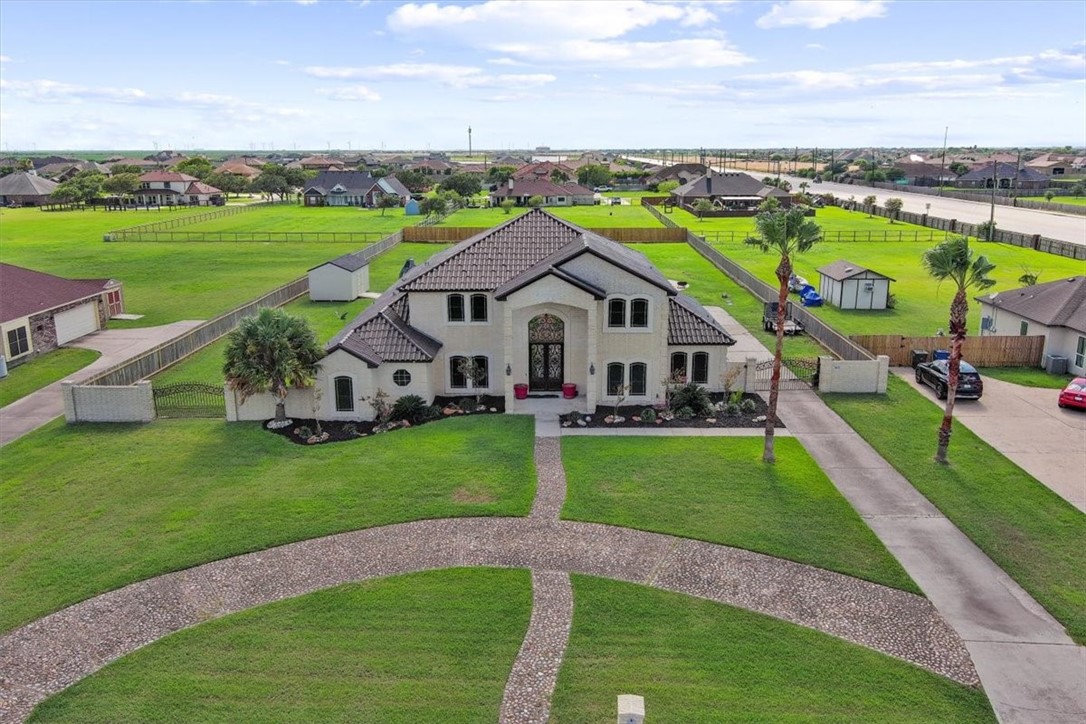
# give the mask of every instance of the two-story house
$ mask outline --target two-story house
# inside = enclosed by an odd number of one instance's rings
[[[136,205],[220,205],[225,203],[225,195],[221,190],[200,181],[194,177],[183,173],[164,171],[153,171],[139,176],[139,188],[133,193]]]
[[[507,410],[516,410],[516,386],[526,385],[530,394],[555,395],[565,382],[577,384],[578,396],[571,404],[586,411],[624,395],[627,404],[652,404],[664,397],[665,379],[674,374],[719,391],[731,338],[699,303],[683,294],[639,252],[536,209],[453,246],[410,271],[330,340],[316,384],[321,390],[319,415],[324,419],[371,419],[374,411],[363,400],[381,389],[393,398],[412,393],[431,401],[437,395],[465,396],[479,393],[505,397]],[[465,371],[464,360],[471,360],[479,373],[474,377]],[[241,410],[243,420],[261,416]]]

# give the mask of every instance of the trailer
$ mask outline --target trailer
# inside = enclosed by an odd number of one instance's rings
[[[775,301],[764,303],[763,316],[763,331],[776,333],[777,329],[779,303]],[[785,335],[796,335],[804,332],[804,326],[799,322],[794,319],[793,314],[792,302],[788,301],[786,306],[785,313],[785,318],[783,327]]]

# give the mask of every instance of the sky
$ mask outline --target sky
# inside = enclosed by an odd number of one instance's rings
[[[366,149],[458,150],[467,148],[469,126],[474,149],[593,148],[940,147],[947,127],[950,146],[1086,146],[1086,2],[840,0],[709,2],[618,0],[491,0],[476,3],[333,0],[121,2],[0,0],[0,150],[185,149],[291,150]]]

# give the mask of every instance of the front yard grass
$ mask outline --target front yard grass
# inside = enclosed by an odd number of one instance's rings
[[[1086,516],[1003,456],[962,425],[956,423],[949,451],[951,465],[940,465],[933,460],[942,411],[904,382],[891,374],[886,395],[826,394],[823,399],[851,426],[993,560],[1062,623],[1077,642],[1086,644]]]
[[[911,234],[917,232],[925,236],[934,233],[940,239],[943,232],[916,225],[895,221],[892,225],[887,218],[867,215],[864,211],[852,211],[834,206],[827,206],[816,210],[816,214],[812,219],[827,232],[873,232],[880,236],[883,232],[890,232],[892,238],[900,232]],[[707,232],[724,232],[749,233],[755,230],[754,217],[706,218],[699,220],[696,215],[681,208],[676,208],[666,216],[676,223],[689,229],[696,234]],[[742,238],[738,238],[733,242],[728,243],[742,244]]]
[[[100,355],[98,351],[72,347],[74,348],[60,348],[17,366],[9,368],[8,376],[0,380],[0,407],[5,406],[45,386],[62,379],[95,361]]]
[[[689,285],[685,293],[705,305],[721,307],[739,322],[771,351],[775,348],[775,335],[762,329],[763,303],[715,267],[686,243],[646,243],[628,245],[643,253],[670,279],[687,281]],[[810,357],[828,353],[817,342],[805,335],[785,336],[784,343],[784,354],[788,357]],[[730,359],[734,362],[743,362],[737,359]]]
[[[570,222],[586,228],[658,228],[662,225],[645,209],[638,204],[621,206],[601,205],[564,206],[544,207],[544,210]],[[493,227],[530,210],[526,207],[513,207],[508,214],[500,207],[482,208],[469,208],[461,209],[446,217],[439,225],[457,227]]]
[[[534,422],[530,417],[494,415],[453,419],[356,441],[308,447],[295,445],[255,424],[202,420],[161,420],[147,425],[89,424],[70,426],[58,420],[4,447],[4,473],[0,495],[0,632],[73,603],[131,582],[221,558],[333,533],[411,520],[457,516],[526,515],[536,488],[532,458]]]
[[[1050,203],[1044,196],[1035,196],[1029,197],[1019,196],[1020,199],[1055,204],[1086,205],[1086,197],[1078,196],[1055,196]]]
[[[616,693],[636,693],[645,697],[646,713],[653,722],[668,723],[735,721],[784,722],[992,722],[996,721],[982,690],[963,686],[902,661],[821,633],[754,613],[674,593],[650,589],[631,584],[578,575],[573,577],[576,606],[569,643],[552,704],[552,722],[613,721]]]
[[[406,216],[402,208],[386,209],[383,215],[381,210],[352,207],[307,207],[299,205],[275,205],[258,207],[240,214],[222,217],[187,226],[179,227],[176,231],[209,232],[372,232],[390,234],[404,227],[419,223],[424,217],[420,215]]]
[[[31,722],[201,721],[243,722],[496,722],[504,684],[527,627],[531,606],[531,584],[527,570],[455,569],[414,574],[337,587],[228,616],[177,633],[121,659],[36,707]]]
[[[983,376],[997,379],[1007,382],[1029,387],[1052,389],[1062,389],[1076,376],[1071,374],[1057,375],[1050,374],[1042,368],[1024,367],[985,367],[982,372]]]
[[[844,573],[895,588],[920,593],[914,583],[794,438],[777,438],[778,463],[769,466],[761,462],[762,437],[711,438],[611,437],[566,437],[562,439],[562,453],[570,489],[561,516],[566,519],[605,523],[692,538],[751,550]]]

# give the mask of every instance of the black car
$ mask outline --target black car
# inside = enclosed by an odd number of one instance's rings
[[[946,399],[949,387],[948,383],[949,359],[940,359],[918,364],[915,371],[916,381],[920,384],[927,384],[934,389],[939,399]],[[980,399],[983,391],[983,381],[977,370],[971,365],[963,360],[960,364],[958,386],[955,398],[966,399]]]

